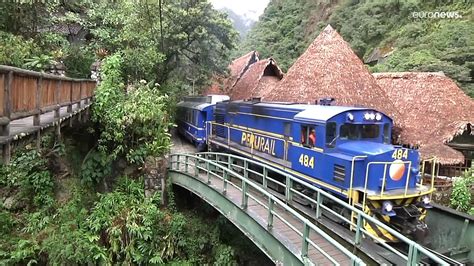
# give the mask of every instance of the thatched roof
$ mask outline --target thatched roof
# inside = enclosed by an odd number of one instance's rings
[[[296,61],[276,88],[270,88],[264,92],[264,99],[270,101],[314,102],[316,100],[326,97],[332,97],[336,99],[335,104],[338,105],[371,107],[381,111],[393,118],[396,124],[399,114],[392,103],[388,99],[385,91],[380,88],[371,74],[363,63],[353,51],[348,43],[329,25],[328,25],[300,57]]]
[[[267,90],[270,88],[274,88],[279,81],[283,78],[283,73],[272,58],[259,61],[251,65],[248,69],[231,89],[230,92],[230,96],[232,100],[239,100],[246,99],[252,97],[262,97],[261,92]]]
[[[404,124],[402,134],[403,144],[420,145],[420,152],[423,158],[436,156],[442,164],[449,164],[462,163],[464,159],[463,154],[443,144],[451,141],[454,137],[463,133],[467,128],[469,124],[474,125],[474,100],[465,94],[456,84],[453,80],[441,73],[401,72],[403,73],[377,73],[373,74],[378,84],[384,88],[390,99],[401,113]]]
[[[225,86],[225,90],[228,91],[231,89],[247,70],[250,66],[251,65],[259,60],[259,56],[258,52],[254,51],[252,51],[232,61],[229,67],[230,72],[230,76],[226,82]]]

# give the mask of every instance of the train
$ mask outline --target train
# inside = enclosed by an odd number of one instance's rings
[[[229,101],[229,96],[223,95],[210,95],[208,96],[188,96],[178,103],[176,107],[176,120],[178,132],[185,138],[194,145],[199,152],[204,151],[206,148],[207,138],[206,127],[209,121],[213,121],[213,113],[216,103],[222,101]]]
[[[263,102],[258,98],[236,101],[229,101],[228,97],[206,96],[200,100],[196,97],[186,99],[178,104],[182,112],[193,113],[193,125],[182,121],[178,123],[179,132],[184,135],[195,144],[200,152],[208,148],[214,150],[218,149],[244,156],[281,169],[313,186],[323,189],[385,222],[400,232],[416,240],[422,241],[428,235],[428,229],[424,221],[434,187],[423,185],[420,170],[420,156],[417,150],[391,144],[393,121],[389,116],[372,108],[337,106],[332,104],[334,99],[325,98],[314,104],[287,103],[281,102]],[[382,228],[366,222],[363,227],[370,233],[387,242],[398,242],[394,236]],[[202,108],[202,101],[206,101],[206,107]],[[185,116],[178,115],[181,120]]]

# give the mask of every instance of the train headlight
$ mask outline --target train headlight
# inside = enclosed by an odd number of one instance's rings
[[[373,113],[370,114],[370,119],[373,120],[375,119],[376,115]]]
[[[354,115],[352,113],[348,113],[347,116],[347,117],[349,121],[353,121],[354,119]]]
[[[375,118],[378,122],[379,121],[382,119],[382,115],[380,113],[376,113]]]
[[[370,113],[365,113],[364,115],[364,119],[367,120],[369,120],[371,116]]]
[[[393,204],[389,201],[384,201],[382,205],[382,214],[385,215],[391,216],[395,216],[396,214],[393,210]]]

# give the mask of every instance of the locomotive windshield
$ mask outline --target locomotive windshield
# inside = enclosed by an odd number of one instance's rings
[[[379,125],[371,124],[345,124],[340,127],[340,138],[343,139],[355,140],[360,139],[371,139],[376,138],[378,137],[380,132]]]

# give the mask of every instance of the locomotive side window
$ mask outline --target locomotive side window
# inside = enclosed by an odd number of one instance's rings
[[[389,144],[390,142],[390,127],[389,123],[385,123],[384,126],[383,131],[383,135],[384,143]]]
[[[314,147],[316,143],[316,136],[315,127],[313,126],[302,126],[301,129],[301,144],[303,144],[303,146],[312,147]]]
[[[326,146],[330,147],[334,147],[335,143],[336,135],[336,123],[334,122],[328,122],[326,125]]]

